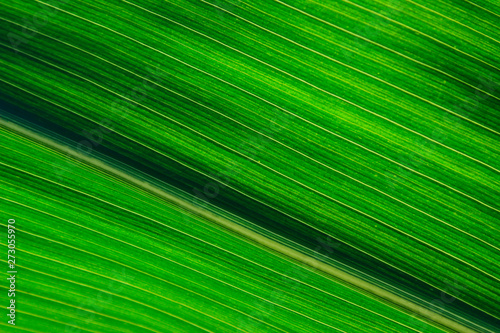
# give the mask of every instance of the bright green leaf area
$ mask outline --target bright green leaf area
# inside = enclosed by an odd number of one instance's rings
[[[500,279],[500,6],[497,1],[388,1],[376,0],[326,1],[110,0],[32,1],[13,0],[0,4],[0,99],[33,112],[75,132],[89,131],[105,140],[101,143],[156,170],[171,170],[202,191],[210,181],[220,182],[218,200],[232,199],[235,212],[246,206],[262,215],[253,222],[315,250],[315,234],[339,240],[366,270],[379,278],[390,269],[436,290],[444,290],[474,308],[499,319]],[[108,281],[101,276],[124,267],[136,279],[121,292],[103,307],[95,328],[86,327],[81,313],[73,318],[77,327],[111,332],[116,325],[140,325],[158,331],[196,331],[194,324],[215,332],[233,331],[254,312],[266,313],[256,331],[326,332],[335,328],[347,331],[406,331],[396,323],[332,297],[337,295],[408,326],[419,325],[406,315],[314,273],[304,273],[315,289],[280,279],[279,272],[296,271],[290,263],[192,216],[187,226],[180,212],[151,196],[105,176],[87,166],[70,167],[57,185],[57,174],[49,165],[58,158],[47,150],[3,132],[2,173],[3,196],[18,203],[2,203],[2,211],[18,213],[26,253],[25,274],[30,274],[24,316],[41,316],[67,323],[66,306],[78,306],[78,299],[103,288]],[[278,271],[274,273],[170,230],[169,225]],[[197,268],[250,293],[198,276],[193,272],[166,262],[167,258]],[[276,286],[292,294],[270,310],[262,308]],[[412,290],[412,283],[399,282],[398,286]],[[123,326],[123,331],[144,329],[137,326]],[[171,314],[159,321],[158,310]],[[60,301],[59,305],[41,306],[52,300]],[[58,277],[58,291],[49,286]],[[204,296],[185,292],[182,286]],[[450,290],[450,282],[461,287]],[[392,285],[394,276],[385,277]]]
[[[222,332],[323,332],[327,331],[386,332],[418,331],[424,327],[429,333],[441,330],[321,275],[310,268],[301,266],[193,215],[189,215],[146,191],[82,162],[2,127],[1,173],[11,175],[1,179],[2,214],[15,212],[19,277],[17,281],[18,325],[23,329],[45,331],[50,324],[54,332],[64,332],[68,324],[77,331],[106,332],[195,332],[199,331]],[[55,166],[69,166],[62,176]]]

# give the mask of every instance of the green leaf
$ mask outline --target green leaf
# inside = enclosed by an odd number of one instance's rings
[[[280,1],[193,1],[189,0],[33,1],[14,0],[0,5],[0,93],[5,117],[22,125],[2,121],[1,198],[4,220],[16,219],[19,263],[18,329],[37,331],[156,332],[208,331],[215,332],[365,332],[456,331],[497,332],[500,326],[500,214],[500,92],[500,52],[499,6],[493,1]],[[2,328],[13,329],[4,319]]]

